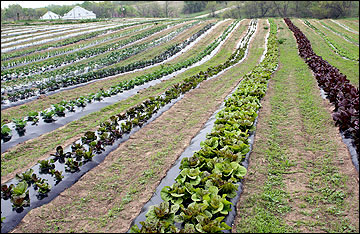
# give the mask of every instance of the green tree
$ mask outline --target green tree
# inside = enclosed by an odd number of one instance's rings
[[[24,11],[22,7],[18,4],[13,4],[9,5],[5,12],[5,16],[8,20],[10,19],[14,21],[17,20],[22,19],[22,18],[24,15]]]

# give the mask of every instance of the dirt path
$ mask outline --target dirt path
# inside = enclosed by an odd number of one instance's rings
[[[259,47],[263,44],[266,31],[261,26],[251,45],[249,56],[243,63],[229,70],[217,78],[203,82],[200,87],[187,93],[183,99],[154,121],[136,133],[127,141],[119,146],[117,150],[108,155],[104,162],[86,174],[75,184],[50,203],[29,212],[13,232],[126,232],[130,226],[131,222],[139,213],[142,207],[151,197],[160,180],[178,157],[212,114],[220,105],[225,97],[236,85],[241,77],[255,65],[263,50]]]
[[[359,193],[358,174],[351,161],[349,153],[338,132],[338,128],[334,126],[331,116],[332,108],[328,101],[322,99],[314,77],[302,59],[298,56],[295,37],[282,20],[275,20],[283,29],[278,30],[278,38],[286,38],[285,42],[280,45],[280,66],[278,71],[274,74],[265,97],[262,101],[262,107],[260,111],[253,152],[250,156],[250,162],[247,175],[244,181],[244,191],[237,205],[237,217],[231,232],[359,232]]]

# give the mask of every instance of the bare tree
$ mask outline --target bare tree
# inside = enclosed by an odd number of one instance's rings
[[[165,15],[168,19],[168,9],[169,11],[168,6],[168,1],[165,1]]]
[[[272,1],[276,9],[281,17],[287,17],[287,12],[289,4],[292,1]]]
[[[255,8],[259,8],[260,11],[258,17],[264,17],[273,6],[272,2],[268,1],[254,1],[257,3],[255,3],[257,7]]]

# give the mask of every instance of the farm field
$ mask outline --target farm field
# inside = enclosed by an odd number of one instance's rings
[[[268,18],[235,20],[203,17],[180,19],[142,19],[67,25],[8,27],[2,28],[1,81],[1,232],[221,232],[359,232],[359,53],[358,18],[338,19]]]

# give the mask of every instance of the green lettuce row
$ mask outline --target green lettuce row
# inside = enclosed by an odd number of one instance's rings
[[[164,202],[157,206],[151,206],[146,216],[146,221],[139,223],[142,225],[141,229],[135,225],[131,227],[130,232],[141,233],[162,233],[166,232],[181,233],[207,232],[212,233],[232,229],[226,223],[222,221],[231,210],[232,203],[228,200],[236,196],[239,183],[246,173],[246,168],[240,164],[249,151],[248,132],[254,130],[254,122],[257,116],[257,111],[260,107],[260,99],[264,97],[267,86],[267,82],[277,67],[278,61],[278,47],[276,39],[276,25],[270,18],[270,34],[268,40],[268,50],[263,61],[253,69],[251,73],[244,76],[239,86],[229,99],[225,100],[225,108],[219,112],[211,133],[206,136],[206,140],[200,143],[201,149],[192,156],[182,160],[180,168],[182,170],[172,186],[165,186],[160,193]],[[182,223],[183,228],[179,229],[174,225],[175,222]]]
[[[347,50],[345,50],[338,44],[333,40],[329,39],[326,34],[325,34],[320,30],[314,26],[308,21],[307,20],[303,20],[306,25],[316,31],[326,42],[331,48],[333,50],[338,54],[344,57],[354,61],[359,61],[359,56],[354,55],[354,54]]]

